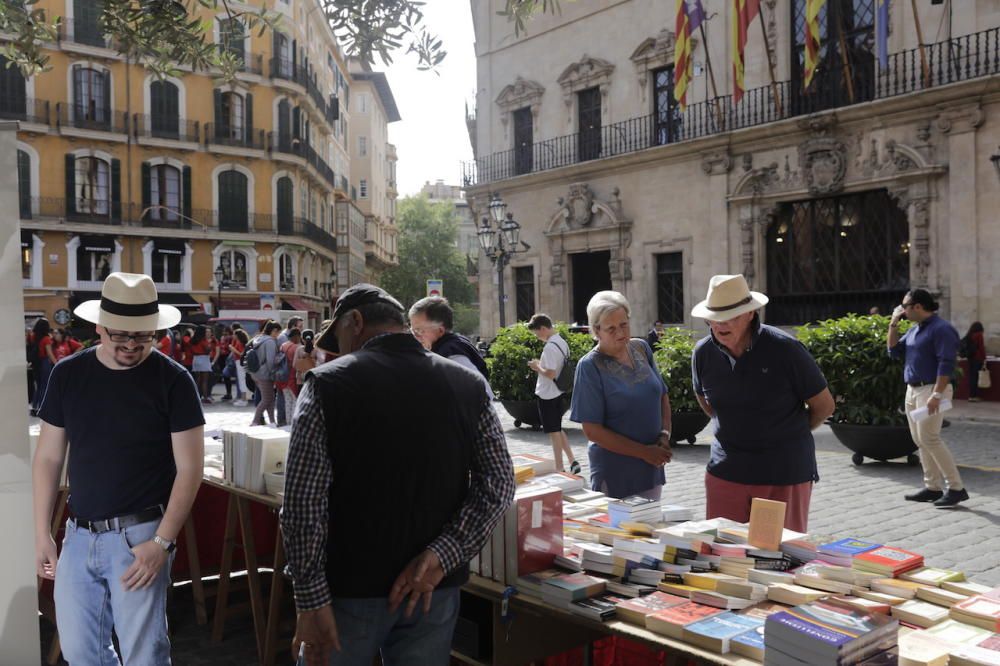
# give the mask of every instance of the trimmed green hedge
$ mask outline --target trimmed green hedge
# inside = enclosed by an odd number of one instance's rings
[[[696,334],[692,331],[680,328],[666,328],[660,338],[654,351],[654,359],[658,369],[668,387],[672,412],[702,412],[695,397],[692,380],[691,361],[696,341]]]
[[[490,371],[490,384],[498,399],[521,401],[535,399],[534,390],[537,374],[526,365],[532,359],[540,358],[543,345],[527,327],[526,323],[519,323],[500,330],[490,349],[487,361]],[[571,360],[577,361],[594,347],[594,341],[589,335],[581,333],[570,333],[567,324],[557,323],[554,328],[568,342]]]

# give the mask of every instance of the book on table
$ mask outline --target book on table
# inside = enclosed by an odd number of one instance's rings
[[[916,598],[950,608],[952,606],[968,598],[968,596],[949,591],[942,588],[931,587],[921,588],[916,591]]]
[[[755,547],[773,550],[777,550],[780,546],[782,540],[786,509],[786,503],[784,502],[754,497],[751,502],[748,538],[748,542]]]
[[[974,645],[997,635],[984,628],[951,619],[947,619],[919,632],[914,633],[927,635],[938,641],[958,645]]]
[[[817,549],[818,553],[851,559],[855,556],[878,548],[882,545],[853,538],[844,538],[839,540],[820,545]]]
[[[757,601],[744,598],[726,595],[713,590],[698,590],[691,593],[690,601],[726,610],[737,610],[744,609],[757,603]]]
[[[990,592],[974,596],[955,604],[949,611],[951,617],[956,620],[987,629],[993,632],[1000,632],[1000,587]]]
[[[954,648],[949,654],[949,666],[1000,666],[1000,651],[992,637],[983,642],[987,644],[971,645],[961,645]]]
[[[549,577],[542,582],[541,587],[543,600],[554,606],[568,610],[572,602],[602,594],[605,590],[606,583],[604,579],[581,573],[575,573]]]
[[[565,491],[563,495],[564,499],[576,503],[580,503],[589,502],[595,500],[602,500],[605,507],[607,501],[606,494],[586,488],[582,488],[571,491]]]
[[[539,476],[555,472],[555,464],[554,460],[531,454],[516,454],[511,456],[512,463],[515,468],[520,466],[531,468],[535,476]]]
[[[677,639],[683,639],[683,630],[685,626],[714,615],[720,614],[724,611],[717,608],[695,603],[689,601],[684,603],[661,610],[646,616],[646,628],[651,631]]]
[[[687,598],[689,599],[692,592],[704,589],[689,585],[676,583],[661,582],[657,586],[658,591],[664,592],[670,594]]]
[[[921,583],[893,578],[880,578],[871,581],[869,585],[872,591],[909,599],[915,598],[918,590],[922,588],[933,587]]]
[[[737,614],[758,619],[762,623],[754,629],[734,637],[730,641],[730,652],[742,656],[760,661],[764,661],[764,621],[772,614],[786,610],[788,606],[771,602],[764,601],[748,608],[738,611]]]
[[[922,555],[890,546],[881,546],[872,550],[861,553],[854,557],[852,566],[861,570],[884,573],[889,576],[897,576],[901,573],[924,566],[924,559]]]
[[[569,608],[570,612],[598,621],[603,622],[610,620],[616,616],[617,604],[626,600],[618,595],[604,593],[600,595],[575,601],[572,602]]]
[[[795,606],[820,599],[829,595],[831,593],[823,591],[792,584],[777,583],[771,585],[768,589],[768,600]]]
[[[558,489],[542,486],[516,491],[514,501],[505,513],[502,526],[503,538],[505,581],[507,585],[514,585],[519,577],[554,567],[555,557],[563,555],[562,495]]]
[[[515,585],[519,592],[530,594],[533,596],[540,597],[542,592],[542,585],[544,581],[555,576],[564,575],[565,572],[557,569],[548,569],[531,573],[519,577]]]
[[[730,651],[730,644],[733,639],[745,633],[753,631],[764,625],[764,620],[754,617],[729,612],[725,612],[682,626],[682,640],[692,644],[724,655]]]
[[[968,581],[957,582],[953,581],[943,581],[940,586],[942,589],[969,597],[990,592],[992,588],[988,586]]]
[[[794,574],[782,571],[757,569],[747,571],[747,580],[751,582],[767,586],[772,584],[781,583],[794,584]]]
[[[965,576],[963,572],[944,569],[933,567],[923,567],[902,573],[898,577],[903,580],[939,587],[945,582],[961,582],[965,581]]]
[[[617,617],[622,620],[634,624],[645,627],[647,616],[659,611],[688,602],[685,598],[662,592],[654,591],[653,593],[637,598],[627,599],[618,603]]]
[[[887,603],[855,596],[840,595],[829,598],[832,602],[850,607],[860,612],[864,612],[868,613],[877,612],[885,614],[890,614],[893,606]]]
[[[899,663],[905,666],[947,666],[949,659],[949,652],[957,646],[957,644],[942,640],[924,631],[915,631],[904,634],[901,630],[899,638]]]
[[[535,482],[552,486],[558,488],[564,492],[570,492],[579,490],[584,488],[585,484],[583,477],[564,472],[551,472],[553,473],[539,475],[534,478]]]
[[[907,599],[903,597],[887,594],[872,591],[866,588],[856,587],[852,591],[853,595],[862,598],[894,606],[904,603]]]
[[[898,621],[879,613],[865,613],[827,601],[814,601],[768,616],[765,626],[765,655],[773,651],[797,658],[815,666],[834,665],[853,659],[860,660],[874,655],[896,645]],[[772,660],[766,656],[768,663]]]
[[[767,586],[751,582],[747,580],[721,580],[716,582],[716,587],[715,591],[721,594],[752,600],[756,602],[765,600],[767,596]]]
[[[891,608],[891,615],[904,622],[923,628],[927,628],[945,620],[949,617],[949,609],[929,602],[913,599]]]

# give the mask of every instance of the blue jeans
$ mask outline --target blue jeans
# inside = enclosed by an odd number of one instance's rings
[[[433,594],[430,613],[424,615],[421,605],[417,607],[410,618],[404,618],[405,602],[393,613],[389,612],[387,598],[333,599],[333,609],[342,651],[332,651],[329,666],[370,666],[380,651],[384,666],[406,666],[417,664],[424,666],[443,666],[449,663],[452,638],[459,608],[459,587],[436,590]],[[304,659],[299,659],[298,666],[305,665]]]
[[[76,526],[72,519],[67,521],[62,550],[57,563],[54,592],[58,631],[64,657],[71,666],[118,666],[120,662],[112,643],[112,628],[117,635],[125,666],[161,666],[170,664],[170,649],[166,620],[166,594],[170,581],[169,574],[173,553],[161,573],[148,588],[126,591],[120,578],[135,560],[130,547],[149,540],[155,535],[159,520],[97,534]]]
[[[286,419],[286,406],[282,390],[276,390],[275,400],[277,415],[277,425],[285,425],[289,422]]]

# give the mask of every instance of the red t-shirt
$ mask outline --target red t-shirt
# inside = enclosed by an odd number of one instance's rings
[[[201,355],[208,355],[211,351],[211,344],[207,339],[203,339],[197,343],[192,343],[189,345],[192,356]]]
[[[238,362],[241,357],[244,350],[243,344],[236,338],[234,338],[231,343],[231,351],[234,355],[234,359]]]
[[[184,366],[191,367],[193,364],[193,358],[191,340],[191,336],[184,335],[182,339],[182,350],[181,361]]]
[[[54,342],[50,335],[46,335],[39,341],[38,346],[38,358],[43,359],[48,357],[46,351],[46,347]]]
[[[285,354],[288,361],[288,365],[290,369],[288,381],[282,382],[275,382],[275,387],[279,389],[290,388],[296,396],[298,392],[298,387],[296,383],[296,375],[293,362],[295,354],[300,344],[289,341],[282,345],[281,351]]]
[[[164,335],[160,340],[158,344],[158,350],[165,355],[170,356],[170,353],[172,341],[171,337],[168,335]]]

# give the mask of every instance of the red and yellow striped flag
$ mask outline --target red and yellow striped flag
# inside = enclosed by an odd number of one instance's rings
[[[820,24],[819,19],[820,11],[827,0],[807,0],[806,7],[805,54],[805,74],[804,87],[808,88],[819,65],[820,35]]]
[[[692,78],[692,58],[691,29],[687,11],[687,4],[685,0],[676,0],[674,72],[674,96],[681,111],[685,109],[687,105],[686,95],[688,86]]]
[[[733,105],[737,104],[741,100],[745,90],[745,82],[744,78],[745,66],[744,50],[748,39],[749,27],[759,12],[760,6],[760,0],[732,0],[731,38],[733,74]]]

